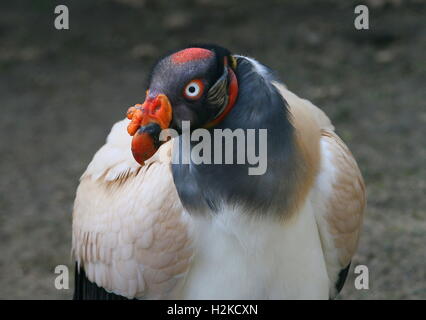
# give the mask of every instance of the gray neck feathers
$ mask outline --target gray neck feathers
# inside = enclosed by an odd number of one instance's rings
[[[264,69],[260,70],[251,60],[239,56],[236,74],[239,86],[239,93],[235,106],[223,121],[215,129],[257,129],[267,129],[267,171],[262,175],[248,175],[248,168],[252,166],[248,163],[244,164],[172,164],[172,170],[175,184],[182,203],[190,213],[217,212],[224,206],[235,206],[242,207],[248,214],[263,215],[284,215],[287,208],[291,206],[294,196],[294,182],[297,177],[298,156],[294,141],[294,129],[290,123],[286,102],[276,88],[271,82],[273,78],[271,74]],[[237,156],[237,151],[234,147],[234,163]],[[255,147],[258,155],[258,140]]]

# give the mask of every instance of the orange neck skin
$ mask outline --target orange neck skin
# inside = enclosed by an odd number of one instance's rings
[[[228,67],[228,72],[230,77],[229,94],[229,98],[228,103],[222,112],[214,119],[210,122],[205,125],[204,128],[210,128],[214,127],[220,123],[232,109],[234,105],[238,95],[238,82],[236,76],[234,72],[231,68]]]

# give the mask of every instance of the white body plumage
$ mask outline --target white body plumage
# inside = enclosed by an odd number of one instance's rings
[[[85,270],[88,279],[109,292],[131,298],[224,299],[328,299],[336,294],[335,285],[341,270],[347,267],[357,246],[365,202],[365,193],[361,175],[355,161],[347,148],[334,132],[334,128],[325,114],[309,102],[296,96],[281,85],[275,84],[289,105],[301,145],[315,144],[318,151],[308,161],[315,161],[318,168],[314,181],[294,213],[282,221],[270,215],[251,216],[244,213],[243,209],[227,207],[217,214],[189,214],[182,207],[174,185],[169,163],[163,160],[171,158],[171,143],[167,143],[142,167],[134,161],[130,151],[131,138],[125,131],[128,119],[114,125],[105,145],[97,153],[81,179],[73,211],[73,254],[78,264]],[[264,72],[252,61],[258,72]]]

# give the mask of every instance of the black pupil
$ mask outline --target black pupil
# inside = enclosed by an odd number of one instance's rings
[[[196,90],[197,89],[193,86],[190,86],[188,90],[189,90],[190,93],[194,93]]]

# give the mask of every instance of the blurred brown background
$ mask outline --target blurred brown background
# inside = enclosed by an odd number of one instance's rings
[[[356,1],[239,1],[211,0],[153,1],[145,0],[61,1],[0,1],[0,298],[39,299],[71,298],[72,289],[59,291],[54,288],[54,266],[64,264],[73,267],[70,255],[72,205],[78,180],[94,153],[103,143],[113,123],[123,118],[127,107],[143,100],[147,72],[157,57],[167,51],[192,42],[211,42],[221,44],[236,53],[252,56],[273,68],[293,92],[311,100],[326,111],[357,159],[365,178],[368,191],[368,207],[359,250],[352,265],[366,264],[370,272],[370,290],[355,290],[353,268],[340,298],[347,299],[426,298],[426,167],[426,89],[426,1],[380,0],[365,1],[370,8],[370,31],[356,31],[353,24]],[[54,9],[57,4],[67,4],[70,14],[70,30],[59,31],[54,28]]]

